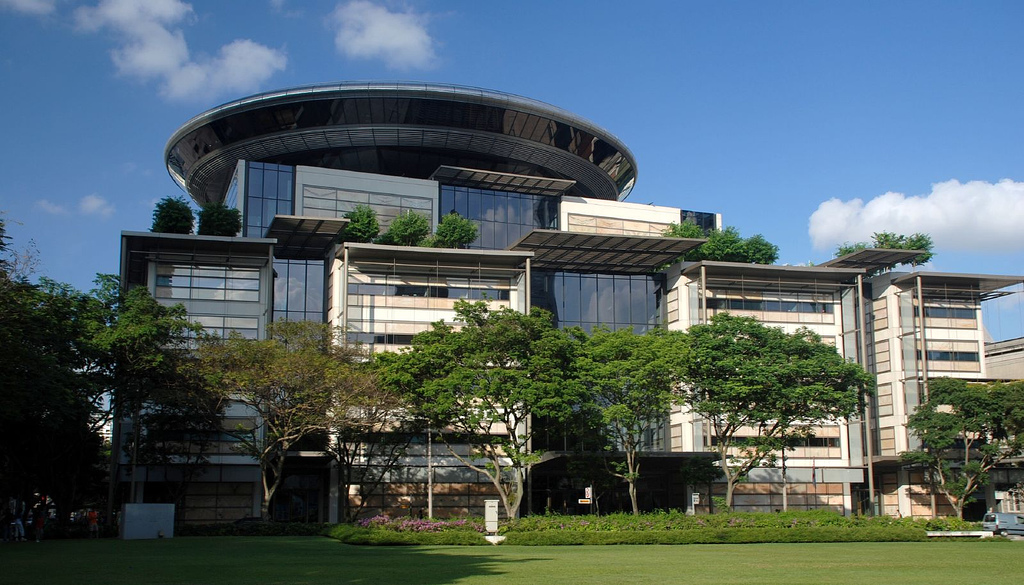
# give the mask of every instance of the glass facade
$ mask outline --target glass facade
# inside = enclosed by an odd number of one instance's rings
[[[708,298],[707,303],[708,310],[737,311],[784,312],[793,313],[823,313],[830,314],[834,312],[834,306],[831,302],[810,300],[776,300],[732,298]]]
[[[348,339],[363,344],[374,351],[391,350],[410,344],[414,334],[429,329],[432,323],[440,319],[452,322],[452,313],[456,300],[487,301],[491,308],[509,307],[514,286],[505,269],[494,269],[491,275],[482,275],[476,269],[447,267],[443,272],[436,269],[429,272],[407,266],[399,273],[364,272],[354,268],[349,277],[347,314]]]
[[[442,185],[437,220],[453,211],[477,224],[479,232],[478,239],[467,247],[476,249],[506,249],[534,229],[558,229],[558,199],[554,197],[465,187]]]
[[[307,320],[320,322],[324,321],[324,262],[320,260],[279,260],[274,261],[275,278],[274,283],[274,319],[285,319],[291,321]]]
[[[275,215],[292,215],[294,211],[294,167],[264,163],[248,162],[247,166],[246,179],[246,195],[243,213],[243,237],[264,237],[267,229]]]
[[[246,166],[245,197],[243,224],[243,236],[263,238],[275,215],[294,215],[294,167],[265,163],[247,162]],[[274,261],[274,319],[324,321],[324,302],[323,298],[325,265],[323,260],[294,259]]]
[[[161,264],[157,266],[155,297],[167,299],[196,300],[259,301],[259,271],[255,269],[232,268],[220,266],[200,266]]]
[[[238,315],[236,302],[259,303],[260,269],[217,266],[203,266],[180,264],[157,264],[156,269],[156,285],[153,297],[189,304],[189,319],[203,326],[206,333],[214,333],[224,338],[234,331],[247,338],[256,338],[258,334],[259,317]]]
[[[713,213],[684,210],[680,210],[680,223],[690,222],[695,224],[707,232],[711,230],[718,229],[717,220],[717,215]]]
[[[599,325],[615,330],[629,327],[641,334],[661,324],[661,317],[664,277],[660,275],[620,275],[533,271],[531,284],[531,305],[551,311],[555,315],[557,325],[561,328],[579,326],[589,332]]]

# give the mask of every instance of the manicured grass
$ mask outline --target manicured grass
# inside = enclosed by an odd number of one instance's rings
[[[321,537],[194,537],[155,541],[58,541],[0,545],[0,574],[3,582],[21,585],[161,584],[222,585],[327,584],[351,583],[425,585],[458,584],[593,585],[634,583],[741,584],[899,584],[903,585],[949,583],[992,584],[1021,582],[1020,567],[1024,566],[1024,542],[953,541],[906,543],[784,544],[655,546],[477,547],[354,547]]]

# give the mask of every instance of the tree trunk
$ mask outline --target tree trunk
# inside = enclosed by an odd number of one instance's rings
[[[627,474],[628,490],[631,502],[632,510],[634,516],[638,516],[639,512],[636,489],[636,482],[638,478],[639,470],[639,466],[636,461],[636,453],[633,449],[627,452]]]
[[[272,521],[269,509],[270,503],[282,480],[283,470],[287,450],[283,450],[276,458],[274,462],[261,469],[263,492],[263,499],[261,503],[261,518],[265,521]],[[274,476],[273,481],[268,484],[268,469],[274,472]]]

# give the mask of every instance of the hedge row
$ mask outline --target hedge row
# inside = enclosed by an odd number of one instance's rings
[[[688,515],[680,511],[673,511],[635,516],[620,513],[603,516],[577,516],[547,515],[526,517],[504,524],[502,534],[545,531],[562,532],[629,532],[690,530],[728,530],[758,528],[787,529],[808,527],[879,528],[911,528],[919,530],[968,530],[978,528],[977,523],[966,522],[955,518],[921,519],[902,519],[885,516],[874,517],[860,516],[847,517],[830,510],[811,510],[774,513],[727,513],[707,515]]]
[[[604,532],[541,531],[533,532],[514,532],[507,534],[504,544],[527,546],[554,545],[606,545],[633,544],[655,545],[776,543],[888,542],[927,541],[926,530],[906,527],[866,527],[856,528],[827,526],[823,527],[773,528],[693,529]]]

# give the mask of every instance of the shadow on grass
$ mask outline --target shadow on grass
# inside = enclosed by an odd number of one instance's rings
[[[7,582],[23,585],[46,584],[51,585],[105,583],[114,584],[240,584],[399,583],[411,585],[437,585],[455,582],[470,577],[502,577],[524,561],[547,560],[539,558],[509,560],[489,547],[362,547],[346,545],[322,537],[191,537],[157,541],[56,541],[0,546],[0,559]]]

